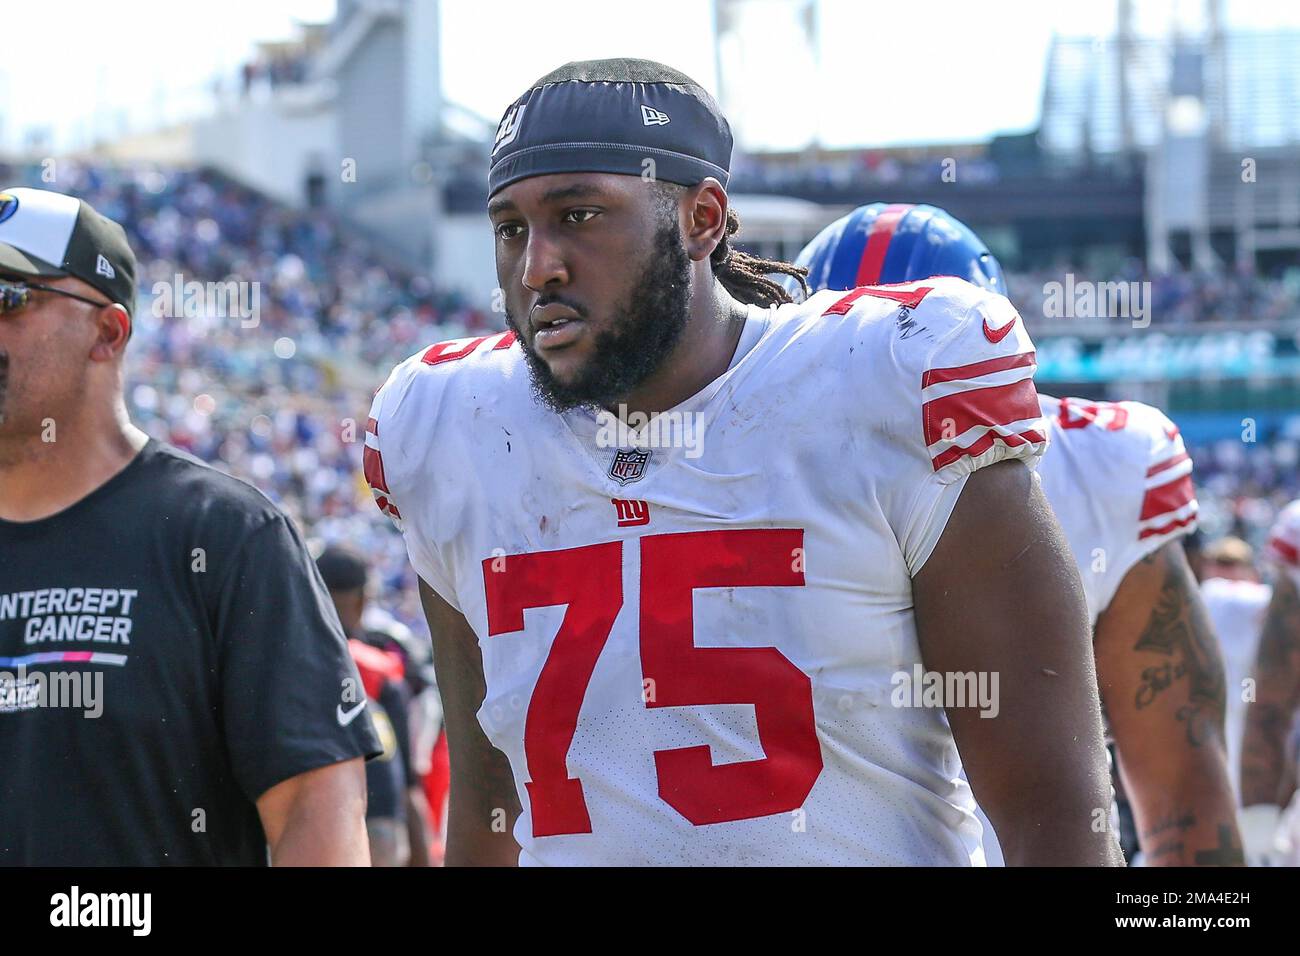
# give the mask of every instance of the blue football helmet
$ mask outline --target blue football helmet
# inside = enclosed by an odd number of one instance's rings
[[[920,204],[888,204],[879,202],[861,206],[827,226],[802,250],[795,264],[809,268],[808,282],[810,294],[824,289],[847,290],[860,286],[906,282],[941,275],[955,276],[1005,296],[1007,289],[1001,266],[986,246],[971,229],[941,208]],[[798,284],[787,278],[785,286],[792,295],[797,294]]]

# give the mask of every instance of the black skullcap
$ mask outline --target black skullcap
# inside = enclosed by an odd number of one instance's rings
[[[489,196],[512,183],[531,176],[569,172],[604,172],[640,176],[690,186],[710,176],[727,186],[733,140],[729,126],[711,95],[689,76],[655,61],[620,58],[571,62],[535,81],[506,111],[499,125],[490,161]]]
[[[333,545],[324,550],[316,561],[317,567],[328,589],[332,591],[346,591],[363,589],[367,582],[367,563],[361,555],[349,548],[343,546]]]

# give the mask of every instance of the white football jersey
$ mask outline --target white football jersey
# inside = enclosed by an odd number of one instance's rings
[[[1107,607],[1127,572],[1139,561],[1164,544],[1195,529],[1198,506],[1191,478],[1192,463],[1176,426],[1158,409],[1135,401],[1102,402],[1039,395],[1050,446],[1038,469],[1045,494],[1061,525],[1079,568],[1092,624]]]
[[[510,760],[522,809],[514,832],[525,865],[976,864],[983,862],[980,829],[943,708],[891,705],[902,675],[920,667],[910,581],[931,554],[970,472],[1007,457],[1032,462],[1043,451],[1031,342],[1009,302],[954,278],[821,294],[770,311],[753,306],[730,369],[660,419],[659,437],[627,445],[588,409],[556,414],[535,401],[523,355],[510,333],[437,345],[399,365],[375,398],[366,441],[367,474],[381,508],[399,521],[414,568],[474,629],[481,649],[487,693],[477,717],[487,736]]]
[[[1271,529],[1267,549],[1267,554],[1279,568],[1289,575],[1300,589],[1300,499],[1290,503],[1279,513]]]
[[[1230,775],[1235,793],[1239,794],[1240,763],[1246,707],[1243,697],[1243,681],[1252,676],[1260,636],[1272,590],[1270,586],[1256,582],[1209,578],[1202,583],[1201,594],[1219,642],[1224,662],[1226,711],[1225,726]]]
[[[1049,448],[1037,467],[1044,492],[1063,530],[1080,573],[1092,625],[1109,604],[1125,575],[1136,563],[1168,541],[1195,529],[1197,505],[1191,479],[1192,464],[1176,427],[1159,409],[1137,402],[1095,402],[1074,398],[1058,398],[1039,394],[1043,422],[1039,429],[1049,436]],[[1004,860],[994,832],[981,811],[986,858],[989,865],[1002,865]],[[1117,832],[1118,810],[1112,805],[1113,830]]]

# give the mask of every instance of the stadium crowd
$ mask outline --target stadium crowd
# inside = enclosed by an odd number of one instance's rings
[[[1148,273],[1140,260],[1129,259],[1110,274],[1098,278],[1066,262],[1049,269],[1007,273],[1009,297],[1028,315],[1041,314],[1046,288],[1052,283],[1063,284],[1068,274],[1073,274],[1076,282],[1081,282],[1085,277],[1100,284],[1151,282],[1148,305],[1151,323],[1167,329],[1209,323],[1300,321],[1300,270],[1291,270],[1278,279],[1226,269],[1209,272],[1183,270],[1159,274]]]
[[[128,397],[133,418],[144,430],[258,486],[291,514],[318,548],[345,542],[372,557],[374,604],[417,633],[426,630],[400,536],[375,509],[361,473],[365,418],[371,395],[389,369],[423,344],[499,329],[501,320],[402,266],[325,211],[291,209],[212,171],[61,163],[54,183],[44,182],[42,166],[0,167],[9,184],[57,188],[82,197],[124,226],[140,261],[142,304],[129,355]],[[1205,527],[1212,534],[1233,534],[1260,545],[1277,510],[1300,494],[1294,441],[1193,447]],[[1175,324],[1294,315],[1300,290],[1296,277],[1273,280],[1229,274],[1180,274],[1154,279],[1152,314]],[[183,293],[184,282],[218,283],[233,278],[256,288],[256,295],[215,310]],[[1062,272],[1009,275],[1011,298],[1025,303]],[[1131,261],[1113,278],[1119,282],[1142,278],[1141,263]]]
[[[346,541],[372,557],[377,605],[420,633],[425,626],[400,537],[375,509],[361,473],[365,421],[371,395],[389,368],[424,344],[491,328],[488,317],[393,263],[326,214],[291,210],[211,172],[62,164],[55,183],[43,182],[41,166],[6,169],[6,183],[63,190],[82,197],[124,226],[140,263],[141,304],[128,357],[128,400],[133,420],[145,431],[258,486],[292,515],[318,548]],[[183,290],[187,282],[217,283],[233,278],[245,283],[243,296],[210,309]]]

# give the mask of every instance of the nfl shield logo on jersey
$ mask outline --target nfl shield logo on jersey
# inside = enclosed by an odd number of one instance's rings
[[[609,476],[622,485],[635,481],[643,477],[651,451],[625,450],[619,450],[615,455],[609,470]]]

